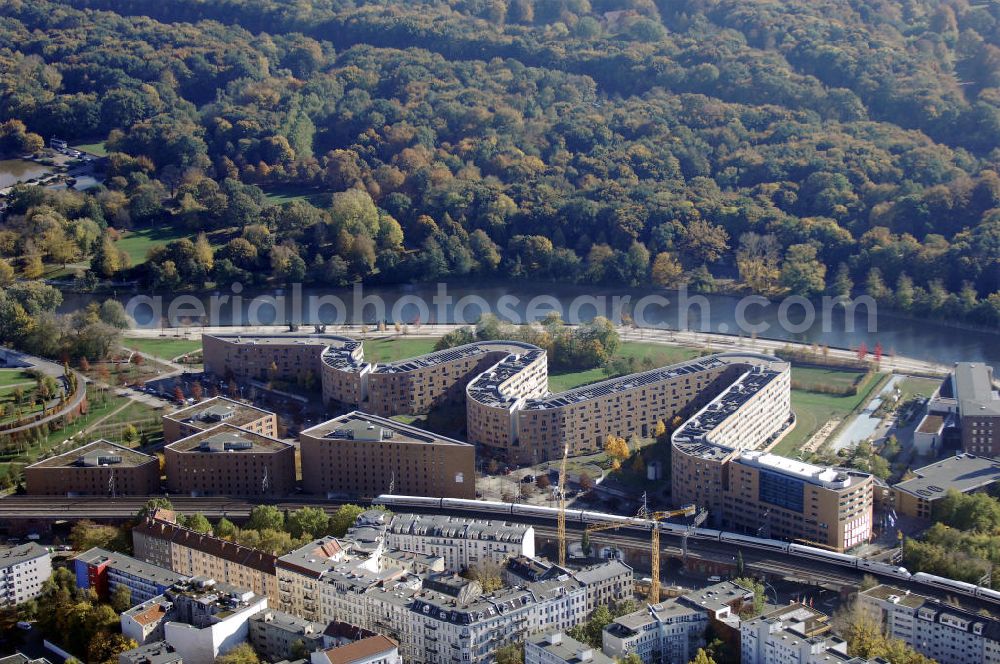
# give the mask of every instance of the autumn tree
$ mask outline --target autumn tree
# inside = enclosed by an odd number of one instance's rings
[[[669,288],[675,287],[682,283],[683,268],[679,261],[671,254],[667,252],[662,252],[657,254],[653,262],[651,273],[651,277],[654,284],[662,287]]]
[[[699,648],[696,653],[695,657],[688,664],[716,664],[716,662],[703,648]]]
[[[490,593],[503,588],[503,569],[501,565],[492,559],[484,559],[467,569],[466,576],[470,579],[479,582],[482,588],[485,593]]]
[[[260,664],[260,658],[249,643],[245,642],[238,645],[228,652],[215,658],[215,664]]]
[[[628,459],[631,453],[628,444],[624,438],[609,434],[606,438],[604,446],[604,452],[617,461],[622,462]]]

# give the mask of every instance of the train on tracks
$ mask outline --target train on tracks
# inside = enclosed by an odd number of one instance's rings
[[[774,552],[811,560],[819,560],[843,567],[856,569],[904,581],[908,581],[945,591],[1000,603],[1000,592],[977,585],[920,572],[913,574],[902,567],[793,542],[762,538],[726,531],[651,520],[578,509],[567,509],[565,522],[583,527],[590,524],[620,522],[623,528],[649,531],[656,526],[663,534],[683,536],[702,541],[717,541],[737,546]],[[467,512],[517,520],[519,518],[556,521],[559,510],[551,507],[490,501],[393,495],[380,495],[373,503],[401,510],[414,508],[442,513]]]

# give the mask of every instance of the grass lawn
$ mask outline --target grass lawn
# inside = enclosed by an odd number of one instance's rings
[[[31,403],[31,397],[34,390],[33,385],[21,388],[23,396],[20,408],[16,405],[14,394],[18,387],[7,386],[0,389],[0,404],[3,408],[3,414],[0,418],[0,423],[8,423],[27,418],[43,410],[43,405]]]
[[[96,141],[98,142],[84,143],[76,143],[69,146],[79,151],[84,152],[101,157],[107,156],[107,152],[104,141]]]
[[[200,339],[189,339],[165,337],[161,338],[125,338],[122,345],[136,351],[145,356],[171,360],[176,357],[196,351],[201,349],[202,344]]]
[[[24,383],[30,383],[32,387],[37,381],[22,369],[0,369],[0,387],[10,387],[8,386]]]
[[[619,357],[634,358],[640,362],[648,358],[653,368],[665,366],[696,357],[700,354],[694,349],[650,343],[636,342],[624,342],[617,353]],[[554,393],[562,392],[577,387],[608,379],[602,367],[573,372],[549,372],[549,390]]]
[[[916,396],[930,397],[941,383],[941,380],[915,377],[908,377],[897,382],[896,387],[900,392],[900,398],[899,403],[905,403],[910,399]]]
[[[161,413],[143,403],[133,402],[122,410],[109,418],[95,428],[87,437],[94,439],[103,438],[121,444],[125,444],[124,433],[126,426],[130,424],[136,428],[140,435],[146,433],[152,443],[162,438],[162,426]]]
[[[873,389],[880,383],[885,374],[878,373],[872,376],[861,386],[857,394],[849,396],[839,396],[793,389],[791,396],[791,406],[797,418],[796,426],[772,451],[777,454],[787,456],[796,456],[798,449],[824,424],[831,419],[844,419],[868,400]],[[799,368],[793,367],[793,381]],[[840,372],[850,374],[856,372]]]
[[[310,187],[305,187],[293,185],[273,185],[261,187],[267,200],[275,204],[281,205],[296,201],[306,201],[317,207],[324,207],[328,206],[332,192]]]
[[[791,380],[795,384],[801,385],[804,389],[816,386],[829,386],[835,388],[849,388],[861,376],[863,372],[820,367],[795,366],[792,370]]]
[[[433,351],[437,339],[397,337],[395,338],[366,340],[363,347],[365,360],[372,363],[386,363],[411,358],[429,353]]]
[[[130,231],[117,242],[117,246],[128,254],[133,266],[145,263],[148,250],[153,246],[162,245],[174,240],[191,236],[188,232],[168,226],[163,226],[158,228],[147,228]]]

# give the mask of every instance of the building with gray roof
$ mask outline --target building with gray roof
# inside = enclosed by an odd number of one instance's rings
[[[295,485],[295,451],[292,445],[278,439],[225,423],[221,423],[176,441],[164,447],[165,469],[168,487],[171,493],[196,496],[284,496],[293,493]]]
[[[273,437],[277,435],[277,417],[274,413],[247,403],[219,396],[203,400],[198,403],[167,414],[163,415],[164,443],[169,444],[223,423],[263,435]]]
[[[442,557],[446,570],[458,572],[473,566],[480,561],[489,560],[499,563],[510,557],[522,556],[533,557],[535,551],[534,528],[527,524],[436,515],[396,514],[392,518],[386,533],[387,547]]]
[[[183,664],[183,659],[173,646],[163,640],[152,642],[124,652],[119,655],[119,664]]]
[[[892,487],[893,500],[897,513],[917,518],[931,519],[934,502],[945,497],[949,488],[964,493],[969,493],[987,489],[1000,480],[1000,460],[988,457],[959,453],[915,470],[913,478],[902,481]]]
[[[588,644],[584,644],[561,632],[542,632],[531,636],[525,640],[525,653],[524,660],[525,664],[614,664],[614,660],[608,657]]]
[[[995,387],[992,367],[983,363],[960,362],[956,364],[952,376],[955,396],[957,403],[963,451],[983,456],[994,457],[1000,456],[1000,393]]]
[[[661,661],[688,662],[693,658],[698,648],[703,646],[705,631],[713,622],[735,629],[739,626],[739,613],[743,606],[753,602],[753,591],[732,582],[727,581],[655,604],[618,618],[605,628],[602,635],[604,653],[620,659],[634,652],[645,664]]]
[[[275,609],[267,608],[250,617],[249,622],[249,641],[255,651],[266,661],[277,661],[305,655],[325,647],[324,634],[325,627],[323,623],[313,621]]]
[[[122,554],[95,547],[79,554],[73,560],[73,568],[75,573],[77,586],[82,589],[93,589],[100,600],[108,600],[116,591],[119,586],[124,586],[129,590],[133,606],[147,601],[161,594],[174,584],[187,578],[183,575],[166,568]]]
[[[44,459],[26,467],[24,471],[28,495],[83,496],[87,495],[104,496],[146,495],[160,493],[160,472],[158,459],[154,456],[102,439],[92,442],[63,454]]]

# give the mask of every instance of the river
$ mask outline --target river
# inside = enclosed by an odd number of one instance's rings
[[[30,179],[38,178],[47,174],[52,171],[51,167],[28,160],[18,159],[5,159],[0,161],[0,189],[4,189],[12,186],[20,182],[24,182]]]
[[[524,283],[499,284],[495,282],[476,287],[465,284],[429,284],[363,287],[360,291],[350,288],[317,288],[295,289],[235,293],[230,289],[185,296],[184,308],[170,312],[171,294],[159,294],[155,306],[136,305],[135,293],[115,293],[128,308],[140,326],[157,327],[169,318],[175,324],[200,324],[202,317],[192,314],[191,304],[198,303],[208,312],[216,301],[217,313],[208,324],[279,324],[296,319],[304,323],[374,322],[382,318],[408,323],[441,323],[474,322],[484,308],[519,322],[539,318],[557,306],[566,321],[588,320],[598,313],[610,317],[623,310],[643,317],[644,326],[735,334],[758,337],[848,348],[882,346],[883,352],[936,362],[983,361],[1000,368],[1000,331],[950,325],[943,322],[907,317],[885,311],[870,313],[865,306],[858,306],[849,317],[843,307],[834,307],[825,315],[821,302],[804,305],[800,302],[783,311],[777,302],[752,301],[729,295],[699,295],[639,288],[616,289],[552,284]],[[63,310],[77,309],[94,299],[94,295],[66,293]],[[813,310],[812,320],[804,320],[808,306]],[[668,303],[649,298],[668,298]],[[297,311],[292,301],[301,302]]]

